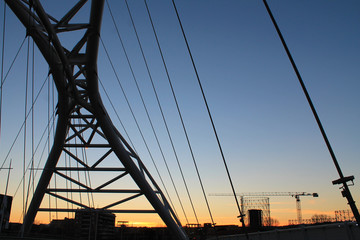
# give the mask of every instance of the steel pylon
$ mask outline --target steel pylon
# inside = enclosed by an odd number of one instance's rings
[[[45,11],[39,0],[26,1],[16,0],[4,0],[26,28],[28,35],[32,37],[48,64],[58,93],[56,130],[54,136],[53,144],[29,207],[24,218],[22,233],[28,233],[38,211],[75,211],[74,209],[58,208],[40,208],[45,193],[80,209],[108,211],[115,213],[157,213],[168,227],[180,239],[188,239],[180,222],[169,205],[161,190],[145,167],[140,158],[125,140],[113,124],[101,100],[98,87],[97,61],[102,14],[103,14],[104,0],[95,0],[91,1],[89,21],[85,23],[73,23],[72,20],[88,1],[80,0],[60,19],[55,18]],[[116,193],[120,196],[125,193],[127,197],[120,197],[116,201],[101,207],[94,208],[94,206],[71,198],[74,193],[88,193],[95,194]],[[115,209],[121,204],[136,199],[144,195],[154,210],[143,210]],[[72,48],[66,48],[62,45],[58,35],[65,33],[80,32],[81,37]],[[89,175],[90,172],[113,172],[113,177],[95,187],[91,187]],[[133,189],[118,189],[108,188],[117,182],[122,180],[126,177],[130,177],[136,184],[137,188]],[[50,187],[49,183],[54,174],[59,178],[75,187],[69,188]],[[82,181],[70,174],[75,171],[87,173],[89,181]],[[59,161],[61,154],[76,164],[60,166]],[[97,149],[101,154],[95,157],[84,154],[86,149]],[[105,165],[109,157],[118,159],[119,167]]]

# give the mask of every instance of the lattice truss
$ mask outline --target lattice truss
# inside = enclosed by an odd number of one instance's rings
[[[252,209],[257,209],[262,211],[262,215],[263,223],[264,226],[271,226],[270,212],[270,208],[269,197],[242,197],[241,202],[242,211],[246,214],[246,221],[249,226],[250,222],[248,211]]]
[[[351,210],[336,210],[335,213],[335,221],[355,221],[355,216],[354,218],[353,214]]]
[[[98,88],[97,60],[102,12],[104,5],[104,0],[89,1],[91,5],[90,13],[84,23],[74,22],[82,19],[76,16],[88,0],[79,0],[60,18],[56,18],[44,10],[39,1],[6,0],[8,5],[27,29],[28,35],[32,37],[48,64],[58,93],[57,112],[57,120],[53,145],[50,152],[24,220],[23,231],[27,233],[38,211],[72,212],[79,208],[84,209],[104,211],[110,211],[114,213],[158,213],[167,226],[182,239],[187,239],[180,222],[171,208],[160,189],[135,152],[117,130],[113,124],[102,102]],[[72,41],[79,39],[75,44],[63,45],[60,40],[66,33]],[[56,200],[44,201],[44,193]]]
[[[77,208],[97,208],[103,210],[110,210],[114,212],[156,212],[145,208],[144,210],[114,209],[118,205],[140,197],[143,193],[132,180],[128,172],[118,159],[95,117],[96,112],[93,107],[88,94],[89,89],[86,71],[86,64],[88,59],[85,53],[89,31],[87,31],[89,24],[69,22],[87,1],[80,1],[59,20],[47,13],[52,27],[47,28],[43,21],[33,21],[36,30],[42,29],[41,35],[51,44],[51,34],[59,35],[66,34],[73,36],[80,36],[79,40],[70,50],[61,45],[63,51],[59,53],[57,46],[53,43],[54,51],[64,65],[66,78],[65,87],[69,96],[70,106],[67,124],[67,135],[62,148],[61,158],[53,172],[52,182],[45,193],[61,200],[50,203],[45,203],[47,207],[39,208],[39,211],[73,211]],[[113,127],[127,155],[137,163],[139,171],[150,180],[156,193],[160,193],[160,190],[144,167],[140,159],[117,130]],[[121,193],[124,197],[113,202],[105,203],[105,200],[111,200],[110,196],[104,196],[104,193]],[[61,201],[65,201],[67,206],[63,205]],[[102,196],[98,200],[95,195]],[[125,187],[133,186],[132,190]],[[147,204],[142,202],[141,207]]]
[[[155,212],[150,206],[147,207],[151,209],[136,210],[124,209],[125,203],[143,196],[142,192],[134,183],[129,173],[117,158],[100,127],[95,117],[90,112],[78,105],[71,114],[68,121],[68,132],[62,152],[62,156],[54,170],[55,174],[52,179],[52,182],[45,193],[62,201],[44,201],[43,205],[47,206],[39,209],[39,211],[46,211],[69,212],[74,211],[78,208],[83,208],[87,209],[94,208],[116,212],[144,212],[146,213]],[[129,152],[138,164],[139,169],[145,175],[148,173],[135,153]],[[114,198],[110,196],[105,193],[121,193]],[[156,184],[153,191],[159,193]],[[146,202],[141,201],[141,206],[146,206]],[[121,203],[122,209],[117,208]]]

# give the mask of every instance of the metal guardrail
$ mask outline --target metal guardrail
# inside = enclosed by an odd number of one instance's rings
[[[356,240],[360,239],[360,230],[357,223],[351,222],[342,222],[340,223],[336,223],[321,225],[297,227],[299,228],[283,229],[263,232],[249,233],[249,240]],[[221,240],[247,240],[244,234],[235,235],[219,236],[218,239]]]

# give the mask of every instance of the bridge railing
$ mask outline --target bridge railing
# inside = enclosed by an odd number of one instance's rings
[[[306,226],[297,228],[287,229],[283,229],[263,232],[249,233],[249,240],[308,240],[353,240],[360,239],[360,230],[356,223],[350,222],[344,222],[340,223],[335,223],[323,225],[311,226]],[[221,236],[218,237],[219,240],[248,240],[244,234],[235,235]]]

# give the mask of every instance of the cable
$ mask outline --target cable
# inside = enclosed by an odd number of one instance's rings
[[[54,123],[53,119],[55,116],[55,112],[51,113],[51,118],[48,122],[46,127],[43,132],[41,137],[40,138],[39,142],[36,147],[33,155],[32,157],[33,159],[41,143],[43,138],[45,135],[47,130],[49,129],[53,129],[54,125]],[[31,107],[28,112],[26,116],[26,120],[28,118],[38,99],[46,83],[49,78],[49,76],[47,76],[35,98]],[[17,134],[10,148],[2,165],[4,165],[12,150],[25,124],[25,121],[24,121]],[[13,195],[15,197],[21,185],[24,181],[25,179],[25,175],[29,169],[31,170],[30,164],[33,163],[30,161],[27,166],[25,172],[25,173],[22,177]],[[38,162],[37,169],[38,169],[40,164],[41,164],[42,157],[46,148],[48,141],[46,141],[42,152],[40,157],[40,161]],[[33,182],[35,178],[37,174],[37,173],[33,176]],[[53,121],[51,127],[50,125],[51,121]],[[21,214],[19,222],[21,219],[22,215]],[[28,189],[28,193],[29,195],[29,191]]]
[[[40,138],[39,143],[38,143],[36,148],[35,149],[34,154],[36,154],[39,147],[41,143],[41,142],[45,135],[48,129],[48,128],[52,129],[54,125],[51,125],[50,127],[50,123],[49,121],[43,132]],[[22,182],[23,180],[24,182],[24,176],[23,176],[14,194],[13,194],[15,198],[15,194],[16,195],[19,188]],[[40,157],[39,159],[43,159],[42,158],[43,155],[48,141],[46,141]],[[9,154],[10,153],[13,146],[16,141],[17,140],[15,140],[8,154],[7,155],[8,158]],[[31,162],[29,162],[26,168],[27,169],[26,172],[29,169]],[[42,161],[40,160],[37,166],[38,169],[41,162]],[[17,136],[18,138],[20,131],[21,133],[22,128],[21,128]],[[35,176],[36,178],[36,175]]]
[[[28,185],[27,190],[25,207],[27,210],[31,186],[32,186],[33,192],[34,195],[34,108],[36,107],[32,107],[31,111],[30,109],[31,115],[31,152],[30,169]],[[34,106],[34,64],[35,66],[34,50],[35,44],[33,40],[32,43],[32,57],[31,82],[31,92],[32,106]]]
[[[2,46],[1,62],[1,66],[0,91],[0,140],[1,138],[1,128],[2,110],[2,95],[3,87],[2,89],[3,83],[3,76],[4,64],[5,46],[5,36],[6,18],[6,5],[4,1],[4,8],[3,13],[4,11],[3,20],[3,29]]]
[[[32,41],[33,45],[32,46],[32,87],[31,91],[32,91],[31,95],[32,101],[32,106],[34,106],[34,101],[35,83],[35,47],[35,43],[36,42]],[[32,171],[31,171],[33,179],[32,183],[33,191],[34,191],[34,152],[34,113],[34,107],[33,107],[31,111],[32,113],[32,135],[32,151],[31,165]],[[34,195],[34,192],[33,193]]]
[[[25,179],[26,175],[25,177],[26,167],[26,143],[27,123],[27,102],[28,92],[29,68],[29,61],[30,41],[30,37],[28,37],[27,55],[26,70],[25,89],[25,93],[24,120],[25,125],[24,126],[24,132],[23,151],[23,173]],[[24,218],[26,214],[25,197],[25,191],[26,185],[24,180],[23,182],[23,214]]]
[[[116,115],[128,139],[128,141],[130,141],[131,146],[135,152],[135,153],[137,152],[135,147],[125,127],[116,109],[107,92],[100,78],[98,76],[98,80],[107,98],[110,103],[112,108]]]
[[[44,130],[36,147],[33,155],[32,158],[34,158],[35,154],[36,154],[45,135],[49,128],[50,130],[54,128],[54,120],[51,124],[51,122],[55,116],[55,114],[53,113],[51,118],[48,122]],[[48,140],[45,141],[44,147],[41,154],[39,158],[40,160],[38,163],[37,168],[35,169],[39,169],[39,167],[42,161],[44,153],[48,144]],[[18,133],[6,157],[6,159],[9,155],[18,137],[21,132],[24,125],[25,124],[23,124]],[[15,197],[21,185],[25,180],[25,175],[23,175],[13,195]],[[40,90],[36,98],[35,99],[35,103],[37,99],[37,98],[41,92],[41,91],[45,85],[46,81],[44,81]],[[30,161],[27,166],[26,169],[25,174],[27,173],[29,169],[32,170],[30,166],[31,165],[31,161]],[[36,172],[33,178],[33,181],[37,175],[38,172]],[[28,117],[31,111],[31,108],[26,116]],[[29,195],[29,191],[28,189],[28,193]],[[31,187],[34,188],[34,187],[35,186]]]
[[[181,29],[187,48],[193,67],[201,92],[204,101],[212,127],[213,131],[215,135],[219,150],[220,151],[223,162],[227,175],[230,184],[238,210],[239,214],[238,218],[240,218],[240,222],[242,223],[242,227],[245,228],[244,218],[243,220],[244,215],[241,210],[240,205],[236,196],[236,194],[234,186],[225,157],[217,132],[212,116],[206,97],[200,79],[194,60],[184,31],[178,12],[175,4],[174,0],[172,0]],[[248,236],[246,233],[246,237],[248,238]]]
[[[5,191],[4,195],[6,196],[7,194],[8,187],[10,176],[10,172],[12,168],[11,167],[12,161],[10,158],[9,169],[7,179]]]
[[[343,191],[342,193],[344,197],[346,197],[355,217],[359,227],[360,227],[360,215],[347,184],[347,178],[343,174],[327,136],[319,117],[308,92],[296,65],[289,50],[280,30],[272,13],[266,1],[267,0],[263,0],[263,2],[269,15],[276,30],[280,39],[294,70],[311,109],[320,131],[325,142],[334,164],[338,173],[340,177],[339,181],[343,184]]]
[[[64,154],[64,165],[66,170],[65,171],[65,175],[67,176],[69,174],[70,179],[71,177],[71,171],[69,171],[69,173],[68,172],[67,162],[67,158],[69,158],[71,157],[66,155],[68,154]],[[69,189],[69,180],[67,179],[65,179],[65,185],[66,189]],[[66,198],[69,199],[69,193],[70,192],[66,191]],[[69,203],[67,200],[66,203],[67,209],[69,209]],[[67,216],[69,219],[70,215],[69,212],[67,212]]]
[[[4,165],[9,156],[9,155],[11,152],[21,132],[25,124],[25,121],[24,121],[21,126],[11,146],[0,168],[0,169],[3,168]],[[35,106],[36,101],[37,101],[40,94],[43,88],[44,87],[48,77],[47,77],[43,83],[35,99],[34,104]],[[31,110],[33,107],[32,105],[28,113],[27,114],[26,118],[28,118],[31,112]]]
[[[71,158],[72,157],[68,156],[69,168],[71,168],[72,167],[71,162]],[[73,188],[73,183],[74,182],[70,181],[70,190],[74,189]],[[73,191],[71,191],[70,194],[71,199],[73,199]],[[72,177],[72,171],[69,171],[69,175],[71,179]],[[71,205],[72,209],[74,208],[74,204],[72,202]],[[65,163],[66,161],[66,154],[65,156]],[[69,137],[69,132],[68,135]],[[73,214],[74,216],[74,213]]]
[[[142,103],[146,112],[147,117],[149,122],[151,126],[151,128],[157,143],[159,149],[164,163],[165,165],[172,184],[179,202],[181,207],[187,223],[189,223],[189,222],[181,200],[177,189],[173,178],[171,173],[163,151],[161,146],[152,121],[150,117],[149,113],[144,100],[136,78],[134,78]],[[125,1],[127,8],[132,24],[137,40],[147,71],[150,80],[154,90],[154,86],[152,76],[150,72],[148,64],[142,47],[135,25],[129,6],[127,0],[125,0]]]
[[[79,191],[79,196],[80,202],[82,205],[82,196],[81,191]],[[80,175],[79,171],[75,171],[77,172],[78,182],[82,182],[80,180]],[[75,148],[75,155],[77,159],[78,157],[77,148]],[[76,160],[77,168],[79,168],[79,162],[77,161]],[[77,138],[74,139],[76,146],[77,144]],[[82,186],[78,185],[79,190],[82,188],[80,187]],[[75,124],[76,124],[75,120],[77,119],[74,119]]]
[[[50,82],[52,82],[55,80],[53,78],[52,81],[50,81],[50,77],[49,79],[48,84],[48,101],[47,99],[48,105],[48,121],[50,120],[49,117],[50,119],[49,113],[50,115]],[[54,54],[54,51],[52,47],[51,41],[52,41],[51,37],[48,40],[48,51],[52,57],[56,56],[56,54]],[[51,132],[49,128],[48,129],[48,133],[47,135],[48,139],[47,144],[48,142],[48,152],[47,156],[49,156],[50,152],[50,132]],[[49,209],[51,209],[51,196],[49,193],[48,195]],[[49,210],[49,222],[51,222],[51,213]],[[49,180],[48,186],[50,186],[51,182]],[[49,73],[51,70],[50,65],[49,67]],[[48,35],[51,36],[50,34]],[[56,178],[56,173],[55,176]]]
[[[211,220],[213,225],[215,225],[215,224],[208,200],[206,196],[206,195],[203,183],[202,182],[197,164],[192,150],[191,147],[188,136],[185,129],[185,124],[184,126],[183,120],[181,120],[185,133],[188,143],[191,153],[197,174],[201,187],[204,198],[206,203]],[[188,44],[182,25],[177,9],[174,1],[172,0],[173,5],[182,31],[184,39],[188,48],[189,53],[193,63],[194,64],[192,56],[190,52]],[[196,69],[195,71],[198,76]]]
[[[89,186],[91,190],[92,188],[91,180],[90,176],[90,172],[88,170],[84,172],[85,178],[86,186]],[[86,155],[86,150],[85,148],[81,148],[82,152],[82,157],[84,160],[84,161],[88,166],[87,153]],[[92,203],[92,207],[95,208],[93,193],[94,192],[90,192]],[[89,206],[91,206],[90,195],[89,197],[89,192],[87,193],[88,197],[88,202]],[[79,124],[79,126],[81,122],[79,118],[78,120]],[[83,137],[83,133],[81,133],[82,138]]]
[[[187,183],[185,179],[184,175],[174,144],[168,125],[158,97],[153,81],[152,82],[152,86],[159,106],[163,121],[165,125],[168,136],[173,150],[182,179],[192,208],[195,218],[198,224],[200,224],[199,223],[196,212],[190,193]],[[157,35],[152,19],[146,0],[144,0],[144,1],[147,11],[152,27],[153,31],[157,44],[161,57],[167,77],[168,81],[170,85],[172,89],[172,85],[170,77],[165,60],[163,54]],[[174,97],[174,93],[173,91],[173,95]]]
[[[138,122],[131,106],[124,89],[121,83],[117,73],[111,59],[107,50],[103,42],[102,38],[100,38],[102,45],[109,61],[116,78],[119,85],[126,101],[128,107],[134,120],[138,130],[140,134],[148,153],[153,164],[161,182],[162,182],[164,189],[169,199],[171,205],[173,206],[171,199],[168,193],[167,189],[161,176],[157,166],[152,155],[148,145],[142,132]],[[131,65],[129,65],[134,77],[135,77],[133,72],[132,69]]]
[[[25,37],[20,45],[20,46],[16,54],[15,55],[14,59],[13,59],[7,72],[5,75],[5,76],[2,80],[1,84],[1,88],[3,88],[4,83],[5,85],[5,81],[6,81],[9,74],[18,56],[25,42],[25,41],[27,38]]]

